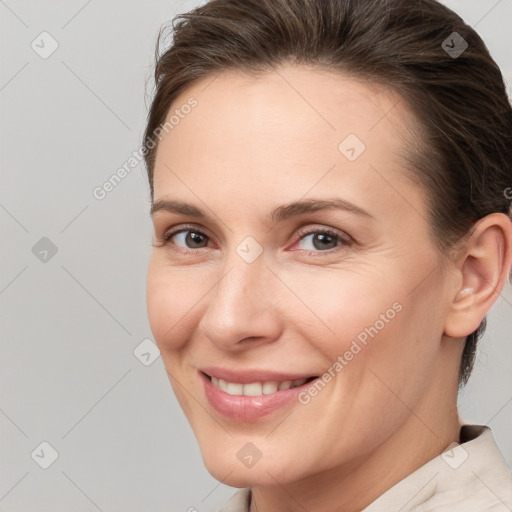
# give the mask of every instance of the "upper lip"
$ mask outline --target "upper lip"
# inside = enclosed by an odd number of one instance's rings
[[[211,377],[215,377],[228,382],[245,384],[259,382],[275,381],[279,382],[291,380],[307,379],[315,376],[315,374],[309,373],[287,373],[276,371],[257,369],[235,370],[227,368],[213,367],[206,367],[199,370]]]

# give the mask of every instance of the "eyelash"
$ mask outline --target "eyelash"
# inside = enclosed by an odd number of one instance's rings
[[[306,236],[314,234],[325,234],[334,238],[340,242],[335,248],[323,251],[321,250],[313,251],[302,249],[298,249],[302,252],[315,257],[336,252],[342,248],[352,246],[353,240],[347,235],[343,235],[329,228],[324,228],[308,229],[306,228],[298,232],[298,241],[303,240]],[[184,225],[176,229],[165,233],[160,241],[160,247],[168,245],[173,237],[180,233],[190,231],[200,235],[209,239],[210,237],[201,230],[192,225]],[[189,249],[191,248],[179,248],[175,249],[182,254],[195,254],[203,248]]]

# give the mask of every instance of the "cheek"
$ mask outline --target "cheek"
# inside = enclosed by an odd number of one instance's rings
[[[185,331],[190,323],[191,313],[198,302],[205,292],[201,287],[200,280],[196,279],[192,281],[184,276],[185,272],[181,269],[171,267],[162,262],[158,255],[152,257],[148,270],[146,290],[146,299],[149,323],[156,342],[161,351],[178,351],[182,346],[187,338]]]
[[[179,272],[161,261],[159,256],[153,255],[147,272],[146,297],[149,323],[156,343],[158,347],[171,385],[175,395],[181,407],[187,416],[191,413],[188,396],[183,389],[184,384],[180,368],[183,362],[183,349],[188,338],[187,326],[190,322],[189,314],[193,305],[198,299],[191,296],[191,287],[179,277]]]
[[[430,282],[414,289],[419,280],[413,275],[402,275],[401,279],[393,279],[393,268],[376,276],[376,269],[365,268],[358,271],[323,271],[289,278],[290,287],[304,302],[307,308],[299,306],[295,316],[303,337],[309,341],[314,349],[322,353],[326,363],[336,377],[334,387],[343,390],[341,400],[347,400],[346,392],[367,401],[384,404],[393,395],[379,379],[380,376],[395,391],[415,399],[427,381],[435,361],[442,333],[442,306],[436,291],[442,286],[442,282]]]
[[[311,340],[318,339],[324,353],[334,359],[350,347],[352,340],[357,339],[364,345],[372,332],[385,330],[400,314],[399,293],[394,291],[393,287],[382,278],[374,275],[375,271],[366,268],[356,272],[342,269],[328,269],[312,272],[297,272],[283,278],[289,284],[300,302],[295,301],[295,315],[298,319],[298,325],[309,331],[302,334]]]
[[[424,394],[438,363],[443,331],[443,304],[435,290],[443,285],[439,281],[438,286],[432,285],[420,287],[410,294],[391,294],[390,299],[397,299],[394,304],[398,306],[394,315],[388,310],[383,318],[389,317],[389,322],[375,322],[369,330],[367,325],[363,332],[369,334],[366,344],[359,355],[359,369],[353,368],[353,373],[362,378],[358,384],[360,392],[379,413],[383,425],[387,420],[390,425],[398,421],[398,417],[406,418],[410,411],[404,404],[414,407]],[[350,375],[352,368],[347,368]]]

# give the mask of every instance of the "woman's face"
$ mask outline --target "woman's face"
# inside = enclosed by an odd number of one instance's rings
[[[155,242],[148,273],[147,298],[150,324],[174,390],[198,440],[206,466],[215,477],[234,487],[284,483],[337,467],[348,467],[398,435],[414,422],[415,428],[424,428],[412,411],[424,408],[435,380],[448,371],[442,356],[444,323],[447,312],[447,276],[429,236],[424,192],[405,178],[406,163],[401,154],[407,147],[407,131],[416,121],[398,95],[344,76],[302,67],[286,66],[256,78],[229,71],[193,84],[175,101],[168,116],[180,114],[159,144],[154,175],[154,212]],[[196,107],[180,109],[188,102]]]

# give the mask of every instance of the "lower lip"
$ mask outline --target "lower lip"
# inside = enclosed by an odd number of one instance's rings
[[[210,378],[203,373],[199,372],[200,377],[203,381],[205,393],[209,402],[216,412],[233,419],[240,421],[253,421],[273,413],[289,404],[293,401],[297,401],[297,395],[312,384],[314,380],[307,382],[303,385],[286,390],[279,390],[271,394],[257,396],[231,395],[214,386]]]

